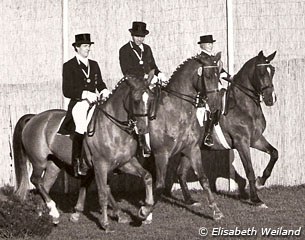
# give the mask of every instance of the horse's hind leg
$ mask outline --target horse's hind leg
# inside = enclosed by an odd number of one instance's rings
[[[212,192],[209,185],[209,181],[204,171],[201,158],[201,152],[199,147],[194,147],[192,148],[184,151],[185,156],[188,157],[191,162],[191,164],[196,175],[203,189],[207,194],[207,198],[209,203],[209,207],[213,210],[213,219],[218,220],[219,220],[225,216],[223,214],[218,207]]]
[[[33,172],[31,176],[31,181],[34,185],[41,195],[47,206],[50,210],[49,215],[52,215],[54,225],[59,223],[59,217],[60,215],[57,208],[55,203],[51,198],[49,195],[49,191],[52,185],[53,185],[60,170],[52,161],[48,161],[47,163],[47,167],[46,168],[39,166],[33,165]]]
[[[185,202],[187,205],[191,205],[195,206],[200,205],[200,203],[194,200],[191,195],[187,185],[187,174],[189,170],[190,168],[191,170],[191,165],[189,160],[187,157],[183,156],[181,156],[181,160],[180,162],[177,170],[177,174],[179,179],[179,183],[181,187],[182,192],[184,197]]]
[[[140,208],[138,215],[144,221],[147,217],[152,211],[153,205],[154,203],[152,185],[152,178],[151,174],[140,165],[138,161],[135,157],[134,157],[130,159],[130,161],[123,165],[120,169],[120,170],[125,172],[142,178],[144,182],[146,191],[146,194],[145,205]]]
[[[269,154],[270,155],[270,159],[268,164],[264,170],[263,172],[263,176],[262,177],[258,177],[256,181],[256,186],[258,189],[262,188],[265,184],[266,180],[270,177],[272,171],[275,164],[278,159],[278,150],[271,145],[265,138],[263,135],[251,146],[251,147]]]

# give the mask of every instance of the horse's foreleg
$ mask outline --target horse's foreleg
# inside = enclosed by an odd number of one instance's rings
[[[182,155],[177,171],[177,173],[179,181],[184,198],[186,204],[191,205],[200,205],[197,201],[193,200],[187,185],[187,174],[190,169],[191,169],[191,165],[189,160],[187,157],[183,156]]]
[[[49,195],[49,191],[56,179],[60,170],[55,164],[54,162],[50,161],[48,161],[46,169],[33,165],[33,171],[31,177],[31,181],[34,185],[41,195],[47,206],[50,210],[48,215],[52,216],[52,220],[54,224],[58,224],[60,215],[55,203],[51,198]]]
[[[191,162],[191,164],[196,175],[204,191],[206,192],[209,205],[209,206],[213,211],[213,219],[215,220],[219,220],[223,218],[224,216],[223,214],[218,207],[213,194],[211,190],[209,185],[209,181],[204,171],[201,158],[201,152],[199,147],[194,147],[190,149],[189,150],[189,151],[184,152],[185,156],[188,157]]]
[[[146,191],[146,194],[145,205],[140,208],[138,215],[144,221],[147,217],[152,211],[153,206],[154,202],[153,196],[152,185],[152,178],[151,174],[140,165],[138,161],[135,157],[134,157],[130,159],[130,161],[123,165],[120,169],[121,170],[125,172],[142,178],[144,182]]]
[[[258,196],[255,184],[255,175],[251,161],[250,150],[249,146],[244,146],[246,145],[242,146],[237,146],[236,149],[238,152],[242,162],[243,166],[245,170],[246,175],[248,179],[250,188],[250,199],[252,203],[259,206],[264,207],[265,205],[260,199]]]
[[[156,204],[159,200],[160,200],[161,196],[165,189],[165,181],[168,163],[168,155],[163,153],[156,154],[155,152],[155,156],[156,174],[156,181],[154,193],[154,199]]]
[[[101,227],[107,232],[105,233],[112,232],[112,231],[109,224],[107,212],[108,200],[108,193],[109,191],[107,183],[108,167],[108,166],[104,159],[93,159],[94,170],[95,174],[95,178],[98,191],[99,202],[101,209],[102,216],[101,217],[100,221]]]
[[[258,177],[256,181],[256,186],[258,189],[262,188],[265,184],[266,180],[270,177],[272,171],[275,164],[278,159],[278,150],[271,145],[265,138],[263,135],[251,146],[251,147],[269,154],[270,155],[270,159],[269,162],[263,172],[263,176],[262,177]]]
[[[111,205],[114,216],[115,217],[117,218],[118,223],[126,223],[130,222],[129,218],[124,214],[116,201],[113,196],[110,189],[109,184],[107,188],[108,192],[108,199]]]

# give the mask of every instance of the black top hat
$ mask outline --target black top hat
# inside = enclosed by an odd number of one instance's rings
[[[149,32],[146,28],[146,23],[142,22],[133,22],[132,24],[132,28],[130,29],[129,30],[133,36],[143,36],[143,37],[148,34],[149,34]]]
[[[81,33],[83,34],[79,34],[75,35],[75,42],[71,45],[74,46],[77,44],[94,44],[94,42],[91,42],[90,35],[89,33]]]
[[[213,40],[213,36],[211,35],[203,35],[205,36],[200,36],[200,42],[199,40],[198,44],[205,43],[212,43],[217,41],[215,40]]]

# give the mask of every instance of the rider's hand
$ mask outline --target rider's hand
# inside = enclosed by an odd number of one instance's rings
[[[168,80],[164,73],[160,72],[158,75],[158,79],[159,79],[162,85],[163,86],[168,84]]]
[[[83,91],[82,95],[82,99],[85,99],[89,101],[89,103],[93,103],[97,101],[97,96],[96,94],[89,91]]]
[[[107,89],[106,88],[104,89],[100,92],[100,97],[101,95],[103,100],[104,100],[109,97],[109,96],[111,92]]]

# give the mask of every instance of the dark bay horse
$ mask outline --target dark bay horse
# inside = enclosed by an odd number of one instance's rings
[[[266,121],[260,103],[260,97],[267,106],[272,106],[276,100],[273,83],[274,67],[270,64],[275,56],[276,52],[266,57],[265,57],[262,51],[259,54],[245,63],[237,74],[235,75],[227,92],[228,96],[228,110],[226,115],[221,115],[219,123],[229,147],[238,151],[248,179],[250,188],[250,200],[253,204],[263,208],[267,207],[258,196],[257,189],[262,187],[270,176],[273,168],[278,158],[278,151],[267,141],[263,135],[266,125]],[[264,152],[270,154],[270,160],[263,173],[263,176],[255,180],[255,176],[251,160],[250,151],[250,147]],[[178,168],[178,177],[186,202],[195,202],[192,199],[186,184],[186,176],[191,166],[187,159],[182,159]],[[214,146],[208,149],[215,150],[221,150],[225,149],[214,131],[212,136],[215,140]],[[241,196],[247,196],[243,189],[239,188]]]
[[[151,174],[140,165],[135,157],[137,146],[137,142],[129,132],[134,128],[126,124],[132,111],[129,106],[133,106],[138,109],[147,93],[151,78],[146,81],[137,78],[133,76],[126,76],[119,82],[107,101],[102,104],[96,106],[89,128],[90,132],[86,135],[84,142],[85,155],[88,163],[92,165],[94,168],[98,190],[99,201],[102,208],[102,218],[100,221],[102,228],[109,231],[109,224],[107,214],[108,198],[120,222],[121,212],[113,198],[107,183],[107,175],[116,168],[124,172],[138,176],[143,179],[146,189],[146,195],[145,204],[139,211],[139,217],[144,220],[152,210],[152,206],[154,203],[152,189],[152,181]],[[59,213],[54,202],[49,195],[50,189],[54,183],[62,167],[71,165],[71,153],[72,142],[70,137],[57,134],[61,122],[66,112],[63,110],[49,110],[36,115],[30,114],[23,116],[18,122],[15,128],[13,140],[14,155],[17,184],[16,194],[25,200],[28,185],[27,159],[32,163],[33,171],[30,180],[38,190],[50,211],[50,214],[53,218],[54,223],[58,223],[59,219]],[[92,174],[82,180],[82,191],[94,179]],[[83,208],[81,193],[78,203],[78,208]]]
[[[199,55],[189,59],[179,66],[170,78],[169,83],[161,92],[161,99],[158,107],[156,119],[149,122],[151,148],[155,158],[156,171],[155,202],[159,199],[161,194],[165,188],[165,179],[168,165],[170,158],[176,154],[180,153],[184,155],[190,165],[192,166],[201,185],[207,194],[208,203],[213,212],[213,218],[216,220],[221,219],[223,216],[216,203],[213,195],[210,189],[208,181],[205,175],[201,161],[201,155],[200,146],[203,136],[199,123],[196,117],[196,97],[199,93],[210,106],[211,111],[216,111],[220,103],[220,98],[218,90],[219,72],[217,64],[221,56],[220,52],[216,57],[210,58],[205,58]],[[137,117],[138,122],[145,122],[145,117]]]

